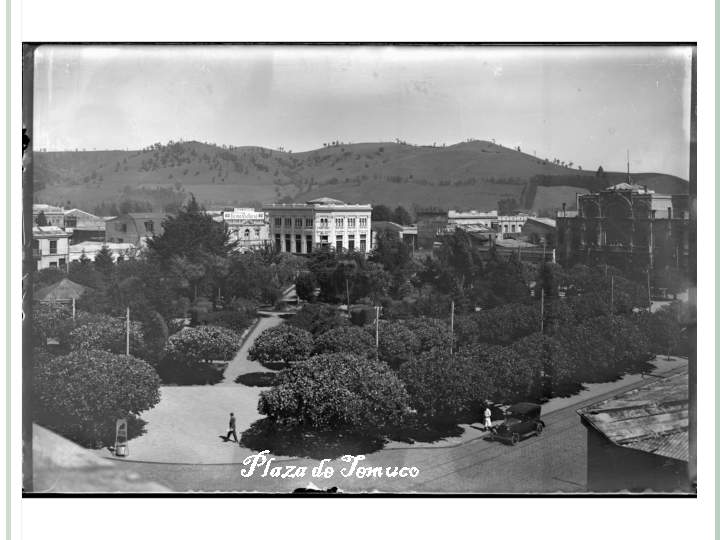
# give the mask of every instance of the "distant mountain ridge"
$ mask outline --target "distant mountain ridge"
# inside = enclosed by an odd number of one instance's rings
[[[606,172],[602,175],[537,157],[487,141],[478,140],[447,146],[419,146],[396,142],[333,144],[311,151],[294,153],[257,147],[227,147],[193,141],[159,144],[140,150],[36,152],[34,156],[35,195],[36,201],[79,207],[90,211],[103,202],[127,200],[147,201],[157,210],[182,200],[192,193],[207,207],[232,206],[253,206],[276,201],[301,201],[326,196],[346,201],[412,207],[432,206],[461,209],[495,209],[499,200],[514,199],[520,208],[547,211],[561,207],[563,202],[574,206],[576,193],[623,181],[625,173]],[[688,191],[688,182],[674,176],[657,173],[632,174],[633,181],[662,193],[684,193]]]

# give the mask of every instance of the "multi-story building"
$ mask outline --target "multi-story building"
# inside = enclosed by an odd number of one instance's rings
[[[65,215],[64,208],[45,204],[33,204],[33,224],[37,225],[38,216],[42,213],[45,218],[45,225],[58,227],[62,229],[65,228]]]
[[[417,241],[420,248],[432,248],[437,238],[448,226],[448,212],[440,209],[423,209],[416,211]]]
[[[488,229],[492,228],[498,221],[498,214],[496,210],[487,212],[484,212],[475,210],[459,212],[459,211],[450,210],[447,214],[447,224],[451,226],[470,225],[479,225]]]
[[[269,227],[265,212],[256,211],[252,208],[235,208],[232,210],[222,211],[219,215],[212,218],[219,222],[223,222],[230,234],[230,238],[237,243],[237,249],[244,251],[250,249],[255,249],[267,245],[269,241]]]
[[[689,243],[690,223],[688,194],[665,195],[656,193],[645,186],[627,183],[620,183],[599,192],[577,196],[577,211],[567,211],[564,207],[557,215],[558,254],[561,264],[586,263],[603,263],[625,268],[663,268],[671,266],[686,270],[689,265]]]
[[[86,241],[101,242],[105,239],[105,229],[106,221],[101,217],[97,216],[76,208],[64,211],[64,229],[71,234],[70,243],[75,244]]]
[[[367,253],[371,250],[371,218],[372,206],[368,204],[347,204],[338,200],[325,197],[302,203],[266,205],[263,209],[268,215],[270,240],[277,251],[295,253],[309,253],[318,248]]]
[[[70,234],[56,226],[35,226],[33,229],[33,256],[37,264],[37,270],[54,267],[65,269],[69,258],[69,238]]]
[[[497,230],[498,238],[501,239],[508,237],[513,237],[517,238],[520,234],[529,216],[527,214],[519,213],[518,214],[504,215],[498,215],[494,224]]]
[[[144,246],[146,239],[163,233],[163,222],[167,215],[163,213],[130,213],[107,220],[106,225],[105,241],[108,243],[130,243],[140,247]]]
[[[556,220],[550,218],[538,217],[528,217],[522,228],[522,232],[521,239],[525,240],[535,245],[541,245],[552,248],[556,246],[557,232]]]

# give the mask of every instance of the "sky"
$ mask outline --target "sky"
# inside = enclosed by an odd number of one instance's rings
[[[454,144],[469,139],[491,140],[542,157],[576,163],[586,169],[624,170],[629,149],[631,172],[661,172],[689,178],[690,47],[546,47],[272,46],[79,46],[40,46],[35,56],[34,148],[47,150],[136,149],[158,142],[195,140],[237,146],[283,147],[296,152],[315,149],[334,139],[349,143],[402,140],[414,144]]]

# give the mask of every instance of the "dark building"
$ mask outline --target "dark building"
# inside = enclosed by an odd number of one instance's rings
[[[587,490],[596,492],[652,490],[662,492],[683,491],[688,493],[691,489],[688,472],[689,440],[688,372],[685,372],[654,380],[648,384],[578,410],[582,423],[587,429]]]
[[[445,230],[448,225],[448,213],[446,210],[432,209],[420,210],[416,211],[417,224],[417,245],[422,248],[432,248],[438,234]]]
[[[163,233],[163,222],[167,215],[163,213],[130,213],[110,219],[106,221],[105,241],[109,243],[129,243],[139,246],[143,245],[146,239]]]
[[[557,229],[556,220],[548,218],[536,217],[529,216],[524,223],[521,234],[521,239],[535,245],[542,245],[548,248],[552,248],[556,247],[557,237]]]
[[[607,264],[626,269],[660,269],[672,267],[687,271],[689,264],[689,233],[690,225],[688,201],[689,194],[668,195],[658,194],[644,186],[622,182],[599,192],[577,196],[577,211],[561,210],[557,216],[558,259],[561,264],[570,266],[575,263],[592,264]]]

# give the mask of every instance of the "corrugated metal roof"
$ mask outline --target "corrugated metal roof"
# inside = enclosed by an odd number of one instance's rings
[[[689,411],[688,398],[688,372],[684,372],[657,380],[609,399],[594,404],[577,411],[590,425],[602,433],[615,444],[675,459],[687,461],[689,457],[688,426]]]

